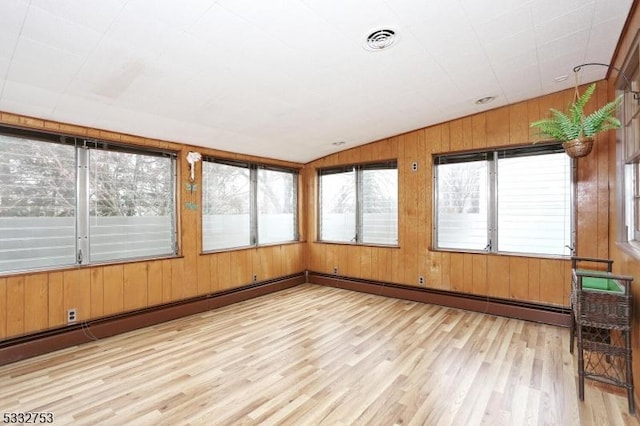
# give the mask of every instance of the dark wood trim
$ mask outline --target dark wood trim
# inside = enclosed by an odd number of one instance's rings
[[[0,366],[38,355],[145,327],[203,312],[253,298],[289,288],[307,282],[306,273],[301,273],[278,278],[213,294],[201,296],[180,301],[75,324],[60,328],[6,340],[0,342]]]
[[[312,283],[368,293],[377,295],[451,307],[472,311],[566,327],[570,326],[570,309],[546,305],[461,293],[408,286],[368,280],[357,279],[308,271],[308,280]]]
[[[610,62],[611,65],[615,66],[619,58],[618,57],[621,52],[621,48],[625,38],[628,32],[632,31],[631,26],[630,26],[637,9],[640,3],[638,0],[633,0],[631,7],[627,16],[618,40]],[[611,74],[612,68],[608,67],[604,80],[608,80],[612,77]],[[617,66],[624,71],[623,65],[627,58],[624,58],[622,62]],[[624,54],[629,55],[633,49],[632,47],[631,49]],[[636,28],[636,35],[633,37],[637,39],[638,31]],[[618,76],[614,80],[614,88],[615,86],[615,82]],[[631,45],[633,48],[633,41]],[[625,88],[626,90],[626,83]]]

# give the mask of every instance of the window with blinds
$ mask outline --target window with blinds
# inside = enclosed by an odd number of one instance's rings
[[[114,149],[95,149],[86,150],[88,165],[88,193],[87,206],[89,210],[88,223],[88,250],[90,262],[101,262],[122,259],[150,257],[171,254],[175,249],[175,207],[174,202],[175,182],[174,157],[142,152],[125,152]]]
[[[203,189],[202,212],[203,250],[207,251],[251,245],[251,193],[250,170],[248,164],[238,163],[231,164],[207,161],[203,161]]]
[[[619,115],[623,126],[619,134],[622,140],[618,150],[618,168],[621,172],[618,177],[621,182],[618,193],[618,222],[617,238],[618,242],[631,243],[637,247],[640,243],[640,104],[631,90],[636,91],[640,90],[640,50],[638,36],[631,47],[631,53],[625,61],[623,72],[628,77],[629,81],[619,77],[618,88],[624,95],[624,101]]]
[[[434,224],[438,234],[437,247],[444,249],[457,249],[484,250],[487,245],[487,239],[489,224],[488,218],[489,196],[488,178],[489,172],[489,166],[486,153],[471,154],[436,158],[436,196],[437,212]]]
[[[319,171],[319,237],[320,241],[383,245],[398,245],[398,182],[397,161],[324,169]]]
[[[434,246],[440,249],[569,256],[572,244],[572,163],[559,145],[553,144],[458,155],[441,155],[434,157],[435,195]]]
[[[350,168],[327,170],[320,171],[320,205],[320,240],[342,242],[356,242],[357,229],[356,222],[356,174],[355,167]]]
[[[297,223],[297,192],[298,172],[294,170],[220,159],[205,158],[203,165],[202,251],[212,251],[251,246],[289,242],[298,240]]]
[[[257,169],[257,201],[256,199],[258,241],[262,244],[273,244],[281,242],[293,241],[297,239],[297,177],[297,173],[263,167]]]
[[[128,259],[175,255],[175,153],[151,151],[108,143],[2,127],[0,131],[0,209],[0,273]]]
[[[55,140],[45,141],[19,136],[0,135],[0,227],[0,272],[33,269],[74,264],[76,260],[76,178],[75,147],[55,142]]]

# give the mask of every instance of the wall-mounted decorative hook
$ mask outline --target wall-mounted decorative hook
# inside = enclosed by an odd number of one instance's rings
[[[200,153],[192,151],[191,151],[187,154],[186,158],[190,168],[190,180],[191,182],[195,181],[195,163],[201,160],[202,157]]]

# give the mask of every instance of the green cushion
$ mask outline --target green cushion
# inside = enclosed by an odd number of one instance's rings
[[[615,280],[602,277],[582,277],[582,285],[583,289],[587,289],[607,291],[619,293],[624,293],[624,290],[620,284]]]

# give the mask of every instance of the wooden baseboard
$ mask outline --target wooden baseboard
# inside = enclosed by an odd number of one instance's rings
[[[306,273],[299,273],[222,292],[193,298],[94,320],[87,321],[56,329],[10,339],[0,342],[0,366],[24,359],[61,349],[145,327],[214,309],[295,286],[307,282]]]
[[[423,288],[332,275],[308,271],[308,280],[312,283],[396,298],[457,308],[494,315],[531,321],[566,327],[570,326],[570,309],[546,305],[524,302],[439,290]]]

